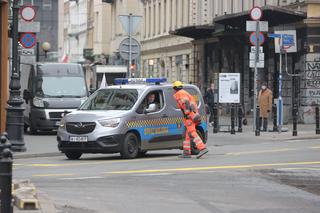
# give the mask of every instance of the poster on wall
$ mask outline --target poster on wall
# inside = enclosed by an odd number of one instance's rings
[[[220,73],[219,76],[219,103],[240,103],[240,73]]]

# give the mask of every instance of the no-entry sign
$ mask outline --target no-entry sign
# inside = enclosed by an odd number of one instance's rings
[[[29,6],[23,6],[20,10],[20,14],[22,19],[29,22],[34,20],[36,16],[36,12],[34,8],[35,7]]]

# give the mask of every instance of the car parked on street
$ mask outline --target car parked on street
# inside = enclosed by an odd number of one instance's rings
[[[68,114],[62,119],[57,133],[58,149],[62,152],[70,159],[79,159],[83,153],[120,153],[123,158],[131,159],[143,155],[150,150],[173,149],[182,149],[182,143],[185,131],[182,113],[173,97],[173,93],[172,85],[165,83],[166,79],[145,79],[138,78],[134,79],[116,79],[115,81],[118,85],[111,86],[98,90],[93,94],[75,111]],[[183,88],[194,96],[197,101],[202,120],[197,127],[198,133],[206,143],[207,137],[207,118],[205,110],[205,105],[199,89],[195,85],[187,84]],[[156,103],[148,104],[148,95],[153,94]],[[192,144],[192,153],[197,155],[198,151]]]

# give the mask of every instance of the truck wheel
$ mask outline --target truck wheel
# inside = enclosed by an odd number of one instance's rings
[[[191,145],[191,153],[192,155],[196,155],[200,152],[197,148],[194,142],[192,140]],[[197,130],[197,133],[203,142],[206,143],[204,141],[204,137],[201,131]]]
[[[145,157],[147,152],[146,150],[142,151],[139,151],[138,156],[139,157]]]
[[[124,140],[120,153],[122,158],[128,159],[132,159],[137,157],[139,152],[139,145],[137,136],[133,133],[127,133]]]
[[[32,124],[31,122],[29,128],[29,132],[31,135],[35,135],[37,132],[37,130]]]
[[[77,160],[81,157],[82,153],[81,152],[73,151],[68,151],[66,152],[65,153],[66,157],[71,160]]]

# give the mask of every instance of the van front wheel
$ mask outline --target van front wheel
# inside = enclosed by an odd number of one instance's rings
[[[128,159],[132,159],[137,157],[139,152],[139,145],[137,136],[133,133],[127,133],[125,136],[120,153],[122,158]]]
[[[66,157],[71,160],[77,160],[81,157],[82,153],[80,152],[72,151],[68,151],[66,152],[65,153]]]

